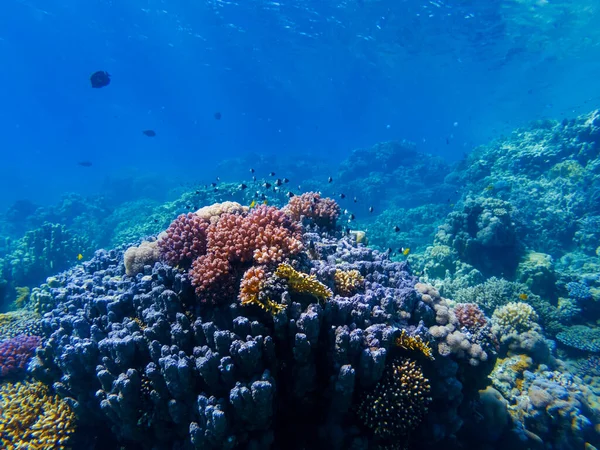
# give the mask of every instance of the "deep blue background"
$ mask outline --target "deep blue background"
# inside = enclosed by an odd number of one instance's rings
[[[222,159],[252,152],[287,154],[291,157],[315,153],[336,162],[354,148],[396,138],[416,141],[421,150],[455,160],[474,147],[535,119],[572,117],[600,106],[600,15],[598,1],[447,1],[382,0],[342,1],[317,0],[285,2],[240,0],[240,4],[215,1],[76,1],[5,0],[0,18],[0,147],[0,211],[22,197],[39,203],[55,201],[63,192],[100,193],[109,177],[159,176],[163,179],[209,179],[216,175],[213,168]],[[88,76],[98,69],[112,74],[112,83],[104,89],[91,89]],[[141,134],[144,129],[156,129],[157,137],[150,139]],[[90,169],[76,165],[82,159],[94,162]],[[213,118],[216,111],[222,112],[222,121]]]

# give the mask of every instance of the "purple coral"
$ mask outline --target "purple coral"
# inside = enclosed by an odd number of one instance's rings
[[[5,377],[20,373],[25,369],[28,362],[34,351],[41,344],[41,339],[37,336],[20,335],[13,338],[0,342],[0,377]]]
[[[207,242],[206,231],[209,224],[207,221],[192,213],[179,215],[170,225],[158,242],[161,259],[172,266],[183,266],[188,267],[198,257],[205,254]]]

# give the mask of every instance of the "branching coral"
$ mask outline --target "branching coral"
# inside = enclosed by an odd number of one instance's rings
[[[322,300],[329,299],[332,295],[331,290],[317,279],[315,275],[308,275],[297,271],[288,264],[283,263],[279,265],[275,273],[275,275],[288,281],[289,289],[297,293],[303,293],[312,295]]]
[[[195,260],[190,271],[191,282],[196,288],[196,294],[204,300],[209,299],[214,302],[217,297],[222,298],[234,292],[235,277],[234,273],[236,269],[244,269],[250,263],[269,264],[277,263],[300,252],[302,248],[300,236],[301,227],[284,213],[276,208],[262,205],[252,210],[247,216],[236,214],[222,214],[217,222],[211,224],[207,229],[207,253]],[[218,285],[218,293],[215,292]]]
[[[566,346],[580,350],[598,353],[600,353],[600,328],[594,327],[589,327],[582,325],[576,325],[570,327],[556,335],[557,340]]]
[[[402,330],[400,335],[395,341],[395,346],[405,350],[420,352],[429,359],[433,360],[434,358],[432,354],[432,351],[428,343],[423,341],[420,335],[411,336],[404,330]]]
[[[358,409],[358,415],[366,426],[372,430],[377,437],[387,441],[405,436],[419,424],[428,410],[428,404],[431,402],[429,380],[425,377],[421,368],[414,360],[400,358],[392,363],[386,370],[381,380],[372,391],[367,394]]]
[[[244,274],[241,281],[239,297],[242,305],[256,305],[263,309],[271,314],[275,314],[285,309],[285,306],[275,302],[268,297],[262,298],[261,294],[267,275],[264,268],[260,267],[250,267]]]
[[[460,327],[463,327],[472,332],[475,332],[487,324],[488,321],[483,312],[475,303],[460,303],[455,306],[454,311]]]
[[[19,336],[0,342],[0,377],[4,377],[16,375],[22,373],[25,369],[28,362],[34,352],[35,348],[39,346],[41,339],[37,336],[31,336],[19,335]]]
[[[319,193],[309,192],[291,198],[285,210],[293,219],[299,221],[304,217],[313,220],[317,225],[328,228],[334,228],[337,220],[340,214],[340,207],[333,199],[327,198],[322,198]]]
[[[206,232],[209,222],[197,215],[192,213],[182,214],[173,221],[165,232],[161,234],[158,244],[160,252],[161,259],[172,266],[176,266],[189,267],[194,260],[201,255],[205,254],[207,242]]]
[[[335,290],[338,295],[345,297],[349,297],[353,295],[363,288],[364,284],[364,279],[358,270],[355,269],[346,271],[337,269],[334,274]]]
[[[51,395],[47,387],[40,382],[34,383],[20,383],[3,385],[0,389],[0,442],[2,442],[2,448],[9,450],[24,449],[65,449],[70,437],[75,432],[75,416],[66,403],[57,396]]]
[[[493,330],[500,339],[500,343],[508,347],[511,352],[526,352],[534,355],[536,360],[548,358],[549,354],[549,350],[542,334],[541,327],[537,324],[538,316],[534,309],[528,304],[521,302],[511,302],[497,309],[492,316]]]

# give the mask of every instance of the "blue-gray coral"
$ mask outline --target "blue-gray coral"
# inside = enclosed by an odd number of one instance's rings
[[[39,378],[54,385],[56,391],[69,400],[82,423],[105,424],[122,443],[135,443],[145,448],[272,448],[302,448],[311,434],[320,436],[320,442],[336,448],[355,446],[362,448],[377,437],[362,428],[354,412],[359,398],[373,391],[395,355],[421,360],[424,376],[430,380],[433,403],[421,425],[394,425],[411,431],[409,439],[428,449],[453,439],[463,422],[459,408],[470,408],[463,401],[476,386],[466,386],[460,381],[465,375],[484,382],[486,371],[442,355],[432,361],[422,355],[405,355],[394,343],[403,328],[433,341],[426,328],[435,323],[435,312],[414,287],[416,279],[408,273],[406,263],[389,262],[386,255],[368,250],[340,234],[327,236],[315,230],[305,233],[305,241],[312,241],[316,250],[312,260],[304,254],[297,262],[301,270],[314,273],[319,280],[333,287],[336,269],[357,269],[365,279],[365,292],[348,297],[336,296],[322,304],[280,288],[272,288],[287,309],[272,316],[259,308],[243,306],[233,298],[223,307],[197,303],[188,275],[159,262],[133,278],[125,276],[122,251],[98,251],[93,259],[56,277],[56,282],[43,288],[59,300],[42,321],[47,339],[31,370]]]

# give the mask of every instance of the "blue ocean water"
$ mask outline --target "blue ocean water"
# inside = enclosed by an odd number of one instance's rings
[[[477,146],[538,118],[559,118],[587,111],[599,99],[597,5],[594,1],[581,2],[509,1],[474,2],[466,1],[251,1],[149,2],[123,4],[107,1],[79,4],[11,0],[4,5],[0,28],[2,146],[3,152],[1,206],[6,207],[22,197],[40,203],[54,202],[63,192],[101,193],[106,178],[150,173],[158,178],[211,179],[218,160],[257,152],[283,157],[316,154],[337,161],[354,148],[394,139],[417,141],[420,150],[454,160]],[[91,90],[88,76],[100,69],[113,75],[110,87]],[[149,127],[157,132],[156,139],[147,139],[141,132]],[[94,166],[88,169],[77,166],[80,160],[91,160]],[[220,122],[213,118],[216,111],[223,113]]]
[[[600,33],[599,0],[323,0],[73,1],[5,0],[0,17],[0,395],[0,448],[103,450],[329,449],[568,450],[600,448]]]

